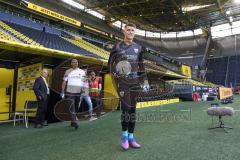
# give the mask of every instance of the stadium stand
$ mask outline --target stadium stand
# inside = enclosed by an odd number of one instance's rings
[[[41,31],[42,31],[44,27],[45,31],[46,32],[54,34],[59,35],[61,34],[61,31],[57,29],[53,28],[50,27],[39,22],[32,20],[29,18],[23,17],[16,15],[15,16],[12,12],[12,14],[2,11],[0,11],[0,19],[4,21],[13,23],[24,26],[30,28],[35,29]]]
[[[84,31],[80,32],[81,31],[77,32],[70,29],[64,28],[60,28],[57,26],[53,25],[33,19],[32,19],[29,17],[22,16],[16,13],[12,12],[10,12],[1,8],[0,11],[0,20],[4,20],[3,21],[12,23],[24,26],[30,28],[35,29],[40,31],[44,31],[43,30],[48,33],[54,34],[59,36],[63,34],[62,32],[64,32],[69,35],[67,32],[69,32],[69,33],[82,36],[85,41],[87,41],[97,46],[101,47],[104,42],[106,42],[106,39],[102,38],[98,37],[100,36],[95,36],[92,34],[88,34]]]
[[[6,32],[4,30],[0,29],[0,39],[7,40],[15,42],[20,42],[18,40],[10,35]]]
[[[236,55],[238,56],[230,56],[226,57],[214,58],[208,60],[208,71],[206,75],[207,81],[215,83],[220,85],[229,86],[234,86],[239,83],[240,83],[239,78],[240,78],[239,74],[240,70],[239,71],[240,62],[239,64],[240,56]]]
[[[27,44],[32,45],[41,46],[40,44],[26,36],[19,32],[15,30],[11,27],[2,21],[0,21],[0,27],[4,30],[20,40]]]
[[[216,86],[216,85],[210,82],[201,82],[197,80],[191,79],[187,78],[189,79],[185,79],[173,80],[168,81],[169,83],[174,84],[191,85],[200,86]]]
[[[91,52],[96,55],[101,57],[104,59],[108,59],[109,55],[106,51],[102,49],[103,44],[110,40],[108,40],[85,31],[80,31],[80,30],[77,32],[72,30],[67,27],[61,28],[61,29],[56,26],[53,25],[51,26],[47,23],[36,20],[29,17],[23,16],[20,14],[16,13],[12,11],[10,12],[1,8],[0,13],[0,19],[4,20],[6,22],[10,22],[11,24],[15,24],[27,27],[41,32],[43,31],[47,33],[55,34],[55,35],[67,38],[69,39],[64,39],[75,45],[86,50]],[[165,59],[161,61],[161,65],[175,72],[179,72],[177,66],[171,62],[167,62]],[[153,56],[154,61],[156,58],[161,59],[163,58],[155,56],[151,54],[147,56]],[[72,37],[73,34],[76,38]]]
[[[240,61],[240,56],[230,56],[229,59],[228,69],[228,73],[226,78],[226,82],[227,86],[231,86],[231,85],[235,86],[240,83],[239,78],[240,80],[240,72],[239,68],[240,66],[239,59]]]
[[[75,36],[75,39],[71,39],[63,38],[67,41],[86,50],[99,56],[105,59],[108,59],[109,57],[109,53],[102,49],[82,39],[81,37]]]
[[[225,80],[227,72],[227,67],[225,66],[228,66],[228,59],[227,57],[223,57],[221,58],[217,58],[209,59],[207,63],[208,64],[207,69],[208,67],[208,72],[206,73],[206,77],[207,81],[208,81],[221,85],[225,85]]]
[[[144,60],[145,67],[149,70],[156,71],[162,75],[163,77],[166,76],[174,77],[179,78],[187,78],[179,72],[171,70],[171,69],[153,62],[148,60]]]
[[[59,30],[54,28],[50,28],[50,27],[40,23],[38,23],[24,17],[17,16],[3,11],[0,11],[0,19],[4,20],[6,23],[15,29],[33,39],[38,42],[36,45],[41,44],[45,47],[55,49],[71,52],[76,53],[80,53],[88,56],[95,57],[91,53],[96,54],[94,55],[98,55],[96,57],[101,57],[105,59],[108,59],[109,55],[106,51],[84,40],[80,37],[79,36],[75,36],[75,37],[64,31]],[[56,36],[62,36],[65,40],[74,45],[73,49],[69,49],[69,47],[63,47],[66,43],[61,40]],[[30,29],[34,29],[34,32],[29,32],[28,30]],[[51,41],[54,39],[58,40],[58,43],[53,43],[57,41]],[[76,46],[80,47],[82,49],[76,49]],[[30,41],[26,41],[22,40],[28,44],[31,40]],[[90,53],[89,53],[85,51],[89,51]],[[47,38],[45,37],[49,37],[49,39]],[[33,44],[35,44],[34,41]],[[23,27],[28,27],[26,28]],[[43,33],[45,32],[46,34]],[[49,35],[47,36],[44,35]]]
[[[68,42],[62,38],[54,34],[48,33],[30,28],[15,24],[7,22],[6,23],[7,25],[5,26],[10,26],[16,30],[16,32],[20,34],[21,33],[32,39],[32,41],[36,42],[44,46],[45,47],[58,50],[66,51],[68,52],[82,54],[86,56],[94,57],[99,58],[99,56],[97,56],[91,53]]]

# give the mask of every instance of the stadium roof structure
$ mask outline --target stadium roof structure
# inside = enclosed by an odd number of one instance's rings
[[[139,29],[155,32],[164,32],[181,31],[192,30],[204,27],[209,27],[232,22],[240,19],[240,6],[238,0],[172,0],[97,0],[73,0],[82,4],[87,8],[84,9],[91,9],[105,15],[105,19],[110,22],[118,21],[119,20],[126,23],[130,21],[136,24]]]

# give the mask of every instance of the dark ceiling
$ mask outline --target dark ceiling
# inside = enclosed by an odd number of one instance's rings
[[[26,65],[31,64],[37,63],[40,62],[45,62],[43,63],[47,66],[48,65],[54,67],[61,63],[64,59],[55,58],[53,57],[49,57],[38,55],[31,54],[22,52],[18,52],[9,50],[0,49],[0,67],[13,68],[14,68],[16,64]]]
[[[192,30],[197,28],[206,27],[212,26],[224,23],[230,23],[229,16],[232,16],[234,21],[240,19],[240,9],[239,5],[233,3],[232,0],[75,0],[84,5],[88,8],[99,12],[105,15],[107,20],[111,21],[111,17],[117,20],[121,20],[124,22],[132,22],[136,24],[138,28],[151,31],[163,32],[168,31],[177,31]],[[208,5],[203,8],[198,9],[190,11],[184,11],[182,8],[192,6],[202,6],[204,5]],[[226,14],[227,9],[231,11],[230,14]]]

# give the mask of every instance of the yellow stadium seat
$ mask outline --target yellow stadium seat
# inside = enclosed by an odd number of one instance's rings
[[[31,44],[33,41],[34,40],[28,39],[27,44]]]
[[[64,38],[66,40],[73,44],[82,48],[91,52],[92,53],[97,55],[105,59],[108,59],[109,55],[106,51],[86,41],[81,38],[82,37],[75,36],[75,40]]]
[[[36,42],[29,38],[17,31],[12,28],[0,20],[0,25],[3,29],[5,31],[11,34],[12,35],[13,35],[19,39],[25,42],[25,43],[32,44],[36,44]],[[11,40],[12,41],[17,41],[17,40],[6,34],[7,39]]]

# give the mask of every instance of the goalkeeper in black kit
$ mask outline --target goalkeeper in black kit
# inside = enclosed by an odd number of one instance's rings
[[[137,98],[138,92],[145,91],[149,90],[149,86],[143,62],[143,56],[145,52],[146,54],[146,49],[139,45],[133,42],[136,27],[135,24],[130,23],[125,25],[123,32],[124,34],[124,40],[116,44],[112,50],[110,56],[108,63],[109,65],[110,72],[114,78],[114,82],[116,86],[120,99],[121,103],[121,108],[122,112],[121,114],[122,136],[121,147],[126,151],[129,147],[135,148],[139,148],[142,146],[136,142],[134,135],[134,131],[136,119],[136,110]]]

